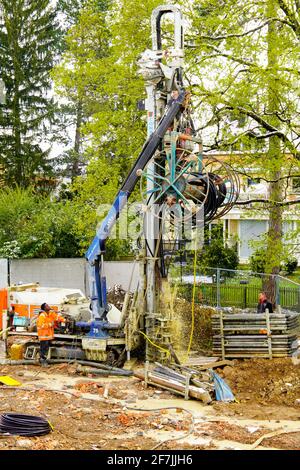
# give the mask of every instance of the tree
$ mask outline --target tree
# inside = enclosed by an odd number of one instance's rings
[[[284,201],[284,185],[292,175],[299,172],[299,146],[300,136],[299,117],[300,113],[299,102],[296,97],[299,86],[298,60],[300,48],[300,22],[298,0],[252,0],[246,3],[241,0],[206,1],[184,4],[184,8],[191,19],[192,25],[188,38],[191,45],[188,55],[189,75],[197,109],[202,110],[199,114],[199,127],[205,135],[204,140],[206,150],[224,149],[229,151],[239,150],[243,153],[239,161],[232,152],[231,163],[234,168],[240,169],[254,166],[259,174],[269,182],[269,200],[261,201],[260,207],[269,212],[269,223],[266,271],[271,274],[278,273],[283,255],[282,244],[282,225],[283,209],[296,201]],[[250,205],[248,201],[237,204]]]
[[[80,11],[86,3],[87,0],[58,0],[57,3],[57,8],[63,18],[62,23],[65,30],[66,31],[77,22],[79,17]]]
[[[88,4],[90,3],[90,0],[57,0],[57,8],[63,18],[62,23],[65,31],[69,31],[67,30],[78,22],[81,10]],[[98,11],[104,11],[107,7],[109,0],[93,0],[94,6],[100,10]]]
[[[271,71],[267,87],[267,111],[270,115],[269,121],[275,128],[280,128],[280,120],[278,116],[281,108],[281,104],[284,103],[284,95],[279,83],[279,59],[278,54],[282,51],[278,44],[278,39],[280,32],[277,24],[273,22],[269,22],[267,36],[267,56],[268,58],[267,63]],[[283,209],[279,206],[271,203],[269,207],[269,224],[267,240],[266,261],[266,272],[273,275],[279,274],[283,255]],[[270,200],[275,200],[282,201],[282,182],[280,179],[282,175],[283,159],[283,149],[278,135],[274,135],[269,138],[267,155],[270,171],[270,175],[274,182],[270,184],[269,190]],[[267,18],[276,18],[278,7],[272,0],[268,0],[266,8]],[[270,276],[269,282],[266,290],[271,294],[271,298],[274,303],[276,297],[276,285],[274,276]]]
[[[4,242],[2,246],[1,248],[0,246],[0,258],[16,259],[20,257],[21,253],[21,250],[16,240],[9,242]]]
[[[60,32],[55,11],[50,0],[0,0],[0,78],[4,81],[6,89],[6,103],[1,106],[0,121],[0,160],[2,177],[7,184],[11,185],[16,184],[25,187],[31,184],[35,175],[46,172],[50,173],[50,165],[47,157],[50,149],[45,149],[42,143],[46,142],[49,131],[48,127],[54,110],[54,103],[49,93],[51,86],[50,71],[53,66],[57,49],[59,44]]]
[[[139,153],[146,139],[146,124],[141,118],[145,114],[137,109],[137,102],[145,95],[143,78],[139,76],[137,62],[139,54],[151,45],[150,18],[153,8],[160,4],[160,0],[147,0],[142,4],[136,0],[124,2],[112,1],[107,12],[100,11],[95,2],[88,2],[81,11],[78,22],[69,32],[67,40],[68,46],[63,62],[56,68],[54,78],[62,96],[66,96],[78,104],[78,96],[82,102],[83,117],[80,127],[81,141],[85,139],[84,158],[88,163],[86,174],[83,178],[74,179],[73,190],[74,203],[76,206],[77,234],[84,233],[82,248],[83,253],[87,249],[94,236],[97,224],[104,217],[97,210],[103,204],[111,204],[121,184]],[[114,256],[121,250],[124,254],[128,253],[129,247],[128,242],[120,242],[110,241],[107,246],[109,256]]]
[[[81,0],[74,4],[64,0],[60,2],[61,7],[65,7],[70,17],[70,21],[74,22],[65,36],[65,50],[61,62],[54,68],[52,75],[58,96],[67,100],[67,104],[62,105],[62,127],[67,132],[70,127],[74,129],[74,137],[70,139],[72,143],[71,147],[61,155],[61,165],[66,167],[66,172],[72,179],[81,174],[81,166],[83,162],[83,142],[82,127],[88,120],[95,110],[95,94],[94,89],[96,84],[93,78],[100,60],[107,55],[110,35],[107,25],[106,16],[110,0]]]

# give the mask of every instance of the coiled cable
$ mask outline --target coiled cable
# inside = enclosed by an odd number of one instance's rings
[[[0,433],[30,437],[45,435],[50,433],[53,428],[50,423],[46,419],[41,417],[22,414],[12,413],[7,413],[0,415]]]

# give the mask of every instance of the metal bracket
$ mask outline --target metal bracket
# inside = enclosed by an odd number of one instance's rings
[[[184,398],[185,400],[189,400],[190,383],[190,382],[192,375],[193,374],[187,373],[186,375],[185,392]]]
[[[221,340],[222,356],[222,360],[225,360],[226,356],[225,351],[224,331],[223,313],[221,310],[219,314],[220,320],[220,324]]]
[[[28,359],[33,360],[35,359],[40,348],[37,346],[31,345],[26,348],[24,356],[24,359]]]
[[[272,338],[270,322],[270,314],[268,309],[266,309],[266,319],[267,335],[268,347],[269,359],[271,359],[273,358],[272,345]]]
[[[146,361],[145,364],[145,375],[144,379],[146,388],[147,388],[149,381],[148,375],[149,373],[149,361]]]

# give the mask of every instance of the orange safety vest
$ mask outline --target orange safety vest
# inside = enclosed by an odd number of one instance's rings
[[[54,336],[54,326],[55,322],[63,322],[66,320],[65,319],[55,312],[51,311],[48,313],[44,311],[41,311],[38,317],[37,322],[37,327],[38,337],[40,341],[53,340]]]

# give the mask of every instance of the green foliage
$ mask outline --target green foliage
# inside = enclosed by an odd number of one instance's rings
[[[200,2],[180,2],[191,23],[188,33],[189,42],[194,45],[188,51],[187,61],[192,84],[195,107],[200,110],[199,117],[200,127],[205,130],[204,149],[210,150],[242,151],[240,158],[233,154],[231,160],[233,167],[247,174],[249,168],[255,167],[257,174],[273,182],[269,185],[269,202],[259,205],[252,205],[252,209],[258,208],[262,212],[269,211],[269,228],[266,249],[268,254],[265,269],[269,273],[277,273],[284,256],[282,244],[282,229],[283,211],[280,205],[284,198],[284,189],[282,177],[299,173],[299,150],[297,136],[299,137],[299,100],[297,99],[299,87],[300,20],[299,15],[299,2],[295,0],[282,1],[266,0],[262,2],[237,0],[204,0]],[[285,151],[298,158],[292,162],[285,157]]]
[[[1,64],[0,73],[0,78],[4,81],[6,89],[6,102],[1,106],[0,119],[0,163],[2,167],[2,177],[6,183],[27,186],[31,184],[33,177],[41,172],[50,172],[50,165],[47,160],[48,150],[44,150],[41,144],[47,141],[48,125],[54,110],[53,100],[47,95],[51,87],[50,74],[60,43],[60,31],[56,18],[56,13],[50,0],[2,0],[0,7],[1,11],[0,22],[0,60]]]
[[[61,106],[60,127],[61,133],[67,134],[70,126],[75,127],[75,138],[71,148],[63,152],[59,159],[59,164],[66,169],[65,173],[73,178],[80,174],[80,165],[84,164],[83,147],[83,127],[104,101],[102,92],[98,88],[101,84],[101,74],[103,70],[103,60],[107,55],[111,37],[106,18],[109,1],[87,0],[78,2],[85,6],[80,10],[72,4],[71,8],[75,7],[77,22],[73,22],[65,37],[65,50],[62,59],[52,72],[52,76],[54,80],[56,93],[65,100],[67,100],[67,105]],[[63,1],[63,5],[71,3]]]
[[[104,216],[142,147],[146,137],[145,114],[137,109],[137,101],[145,96],[144,81],[138,74],[137,60],[140,53],[151,46],[150,21],[152,11],[162,0],[57,0],[57,7],[69,29],[65,39],[63,57],[52,73],[56,91],[63,100],[59,111],[47,96],[55,54],[62,46],[56,13],[50,0],[1,0],[0,41],[1,77],[6,82],[7,102],[0,110],[0,163],[2,167],[2,177],[7,184],[30,185],[35,174],[52,173],[42,141],[47,141],[47,123],[55,117],[60,123],[60,134],[54,137],[68,143],[67,133],[70,127],[76,129],[74,143],[61,156],[58,163],[73,180],[73,185],[64,192],[63,201],[54,201],[30,192],[1,193],[0,212],[1,231],[0,242],[3,250],[23,256],[66,256],[84,253],[93,238],[98,224]],[[283,198],[282,186],[276,182],[281,175],[299,171],[299,161],[282,158],[286,150],[298,158],[297,139],[299,132],[298,68],[300,27],[296,0],[287,2],[228,0],[203,0],[199,2],[180,2],[187,17],[188,40],[194,46],[187,49],[186,71],[191,84],[197,124],[204,129],[205,150],[244,150],[241,159],[233,155],[234,165],[240,170],[255,165],[258,173],[275,182],[270,187],[270,204],[266,206],[270,215],[270,228],[267,241],[268,258],[263,270],[273,271],[284,257],[281,242],[282,212],[277,205]],[[219,240],[213,240],[202,255],[206,265],[235,267],[235,255]],[[130,244],[126,241],[110,240],[107,246],[107,256],[113,259],[130,252]],[[81,164],[87,164],[86,174],[79,178]]]
[[[15,240],[8,242],[4,242],[2,247],[0,247],[0,258],[15,259],[20,257],[21,253],[21,249],[17,241]]]
[[[31,190],[24,190],[19,188],[3,190],[0,193],[0,253],[2,257],[38,258],[67,257],[75,257],[79,255],[79,242],[73,230],[73,208],[69,202],[64,203],[55,201],[48,198],[35,195]]]
[[[201,255],[201,259],[200,261],[202,266],[205,267],[220,268],[232,270],[236,270],[239,263],[239,259],[236,250],[223,244],[223,242],[219,241],[214,241],[206,247]]]
[[[207,243],[198,257],[200,266],[204,268],[204,269],[208,267],[213,268],[221,268],[231,270],[237,270],[239,263],[239,259],[236,250],[224,244],[223,236],[218,225],[212,227],[210,240]]]
[[[57,3],[57,8],[60,13],[63,17],[63,23],[66,30],[72,26],[72,25],[78,21],[78,17],[81,9],[82,9],[85,4],[87,0],[58,0]]]
[[[266,269],[266,265],[267,259],[266,250],[258,249],[253,253],[249,259],[250,267],[252,272],[257,273],[265,273]]]
[[[239,259],[236,250],[224,243],[223,234],[223,228],[222,224],[216,224],[209,227],[211,228],[205,227],[204,246],[201,252],[198,253],[198,259],[197,263],[201,270],[210,274],[209,269],[207,272],[207,268],[220,268],[232,270],[238,269]]]
[[[293,258],[291,258],[285,263],[284,267],[284,271],[289,275],[293,274],[296,270],[298,266],[298,262],[297,259]]]
[[[68,29],[73,25],[77,23],[80,15],[80,12],[87,4],[92,3],[100,10],[105,10],[110,0],[57,0],[57,8],[60,13],[63,17],[63,23],[65,28]]]
[[[103,204],[108,210],[123,181],[138,155],[146,139],[146,126],[142,118],[145,114],[137,109],[137,102],[145,96],[143,79],[137,73],[137,61],[139,54],[151,45],[150,24],[151,11],[161,2],[157,0],[147,0],[142,4],[136,0],[124,2],[112,1],[107,10],[102,9],[93,1],[87,3],[80,13],[78,22],[69,30],[66,40],[67,48],[62,61],[53,74],[57,91],[63,96],[67,97],[76,110],[79,102],[83,110],[83,117],[80,128],[81,140],[85,139],[89,144],[85,146],[84,158],[88,163],[86,176],[75,180],[72,187],[75,210],[75,222],[76,232],[81,240],[82,253],[84,253],[94,237],[97,225],[104,218]],[[111,259],[130,253],[130,246],[128,242],[113,240],[107,243],[107,257]]]
[[[289,133],[297,127],[299,107],[296,96],[299,86],[298,65],[300,28],[293,28],[292,18],[287,18],[287,13],[272,0],[261,2],[253,0],[246,3],[242,0],[226,0],[220,4],[219,0],[203,0],[200,7],[194,3],[181,2],[186,15],[193,23],[187,35],[194,46],[188,50],[189,73],[192,77],[194,100],[201,103],[201,113],[199,117],[203,125],[209,128],[211,139],[204,144],[211,148],[231,149],[234,144],[236,149],[245,151],[250,150],[256,152],[260,149],[267,150],[272,126],[279,131],[276,135],[286,149],[297,155],[297,147],[293,140],[289,138]],[[273,172],[275,167],[281,169],[282,160],[265,158],[263,165],[264,173]],[[290,0],[291,11],[296,10],[297,0]],[[245,164],[257,156],[253,154],[244,159]]]
[[[106,245],[105,260],[114,261],[121,260],[125,258],[133,256],[131,242],[128,240],[109,239]]]

